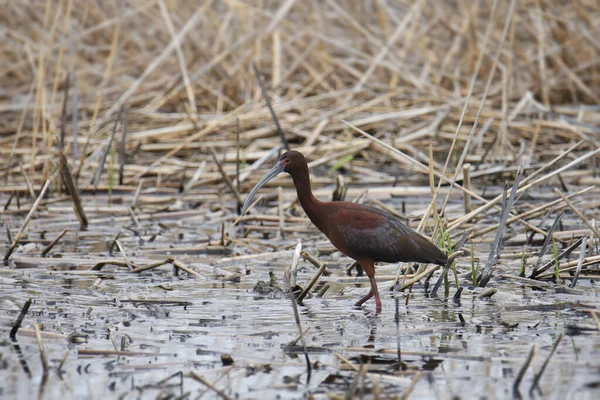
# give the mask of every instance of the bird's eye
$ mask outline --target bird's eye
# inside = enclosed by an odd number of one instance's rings
[[[287,164],[289,164],[290,160],[291,159],[287,158],[283,161]]]

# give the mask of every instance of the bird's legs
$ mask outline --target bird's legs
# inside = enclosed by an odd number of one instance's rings
[[[363,297],[357,302],[355,304],[356,307],[358,307],[360,306],[372,297],[373,297],[373,292],[372,287],[371,289],[368,293],[368,294]]]
[[[367,295],[360,299],[354,306],[360,306],[372,297],[375,296],[376,308],[376,312],[379,313],[382,308],[382,303],[379,294],[376,281],[374,275],[375,272],[374,267],[374,262],[370,261],[363,261],[359,263],[363,268],[370,280],[371,288]]]

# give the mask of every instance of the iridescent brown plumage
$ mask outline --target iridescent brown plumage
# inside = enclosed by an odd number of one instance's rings
[[[243,216],[253,196],[264,184],[282,172],[288,172],[292,177],[300,204],[313,224],[326,235],[333,245],[341,252],[359,262],[370,280],[371,286],[370,292],[354,305],[359,306],[374,296],[376,303],[376,309],[379,313],[382,306],[375,278],[375,262],[408,262],[431,263],[445,266],[448,257],[426,238],[406,226],[395,216],[382,210],[367,206],[343,201],[329,202],[322,202],[314,197],[311,190],[308,166],[305,157],[298,151],[290,151],[281,155],[275,166],[257,183],[248,196],[242,210]]]

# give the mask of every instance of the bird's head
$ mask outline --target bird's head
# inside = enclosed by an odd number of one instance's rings
[[[292,174],[301,166],[305,165],[307,163],[305,158],[303,154],[299,152],[294,150],[289,150],[291,151],[286,152],[279,157],[278,162],[283,172],[286,172]]]
[[[262,186],[282,172],[286,172],[292,174],[292,175],[301,168],[306,168],[307,163],[303,154],[294,150],[290,150],[281,155],[273,168],[262,177],[252,189],[247,197],[242,209],[241,215],[244,215],[253,198],[256,193]]]

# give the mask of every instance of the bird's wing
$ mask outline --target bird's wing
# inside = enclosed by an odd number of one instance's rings
[[[439,263],[444,261],[445,255],[431,242],[402,223],[400,219],[381,210],[365,206],[342,208],[335,211],[335,227],[336,235],[342,239],[345,248],[341,250],[353,258],[366,258],[384,262],[412,261],[417,262],[432,262]]]

